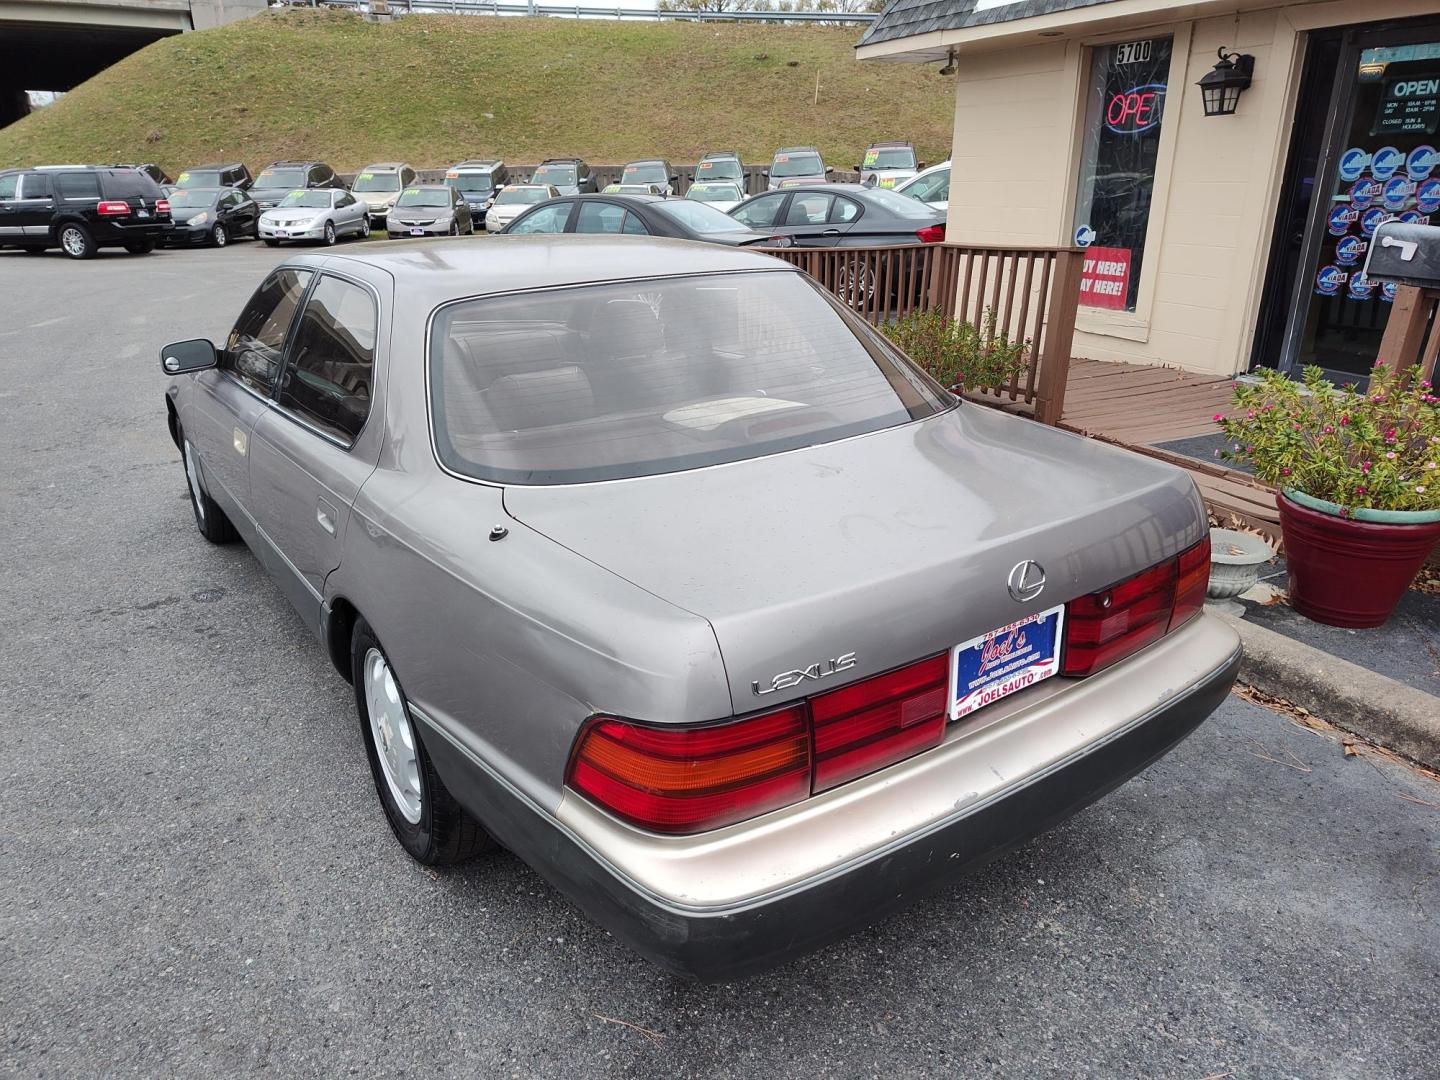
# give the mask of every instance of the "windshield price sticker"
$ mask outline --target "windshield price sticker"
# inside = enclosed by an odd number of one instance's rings
[[[879,160],[879,150],[867,150],[864,159],[863,164],[867,167],[874,166]]]
[[[371,172],[364,172],[359,175],[358,179],[363,180],[370,180],[374,178],[374,174]]]

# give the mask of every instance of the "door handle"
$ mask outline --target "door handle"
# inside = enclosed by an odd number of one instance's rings
[[[822,236],[829,237],[842,235],[839,229],[827,229],[821,233]]]
[[[336,521],[337,515],[334,507],[322,498],[317,501],[316,512],[316,521],[320,528],[333,537],[336,533]]]

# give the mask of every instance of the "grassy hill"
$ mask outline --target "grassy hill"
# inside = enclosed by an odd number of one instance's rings
[[[498,155],[519,163],[567,153],[601,164],[654,155],[684,163],[712,149],[738,149],[746,161],[766,160],[778,145],[813,142],[836,168],[849,168],[872,138],[911,138],[924,160],[939,161],[950,145],[954,88],[931,67],[858,63],[852,55],[859,28],[457,16],[413,16],[378,25],[341,11],[269,12],[237,24],[160,40],[85,83],[56,103],[0,131],[0,166],[76,161],[155,161],[171,171],[211,159],[241,159],[254,168],[279,157],[316,157],[344,171],[378,160],[403,159],[419,167],[438,166],[469,156]]]

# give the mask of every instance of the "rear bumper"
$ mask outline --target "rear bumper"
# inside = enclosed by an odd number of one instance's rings
[[[422,713],[426,746],[450,789],[499,841],[519,855],[596,921],[656,963],[678,973],[712,981],[743,977],[808,952],[901,908],[1057,824],[1136,774],[1184,739],[1224,700],[1240,668],[1239,638],[1215,619],[1202,618],[1133,659],[1068,690],[1042,684],[1010,701],[1031,698],[969,731],[959,730],[942,747],[787,809],[698,838],[658,838],[629,829],[569,793],[555,816],[535,807],[441,725]],[[864,847],[795,874],[794,868],[850,841]],[[921,827],[891,831],[897,808],[931,817]],[[999,776],[989,791],[978,791],[977,775]],[[1132,704],[1148,693],[1151,703],[1136,713]],[[1025,756],[1040,764],[1026,770]],[[1080,705],[1067,704],[1081,690]]]

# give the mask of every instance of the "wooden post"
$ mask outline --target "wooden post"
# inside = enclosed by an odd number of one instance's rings
[[[1043,343],[1039,361],[1035,406],[1035,419],[1042,423],[1056,425],[1062,417],[1078,305],[1083,264],[1083,250],[1077,248],[1058,251],[1045,319]]]
[[[1395,371],[1411,366],[1420,360],[1430,314],[1440,293],[1428,292],[1414,286],[1398,286],[1376,359]]]

